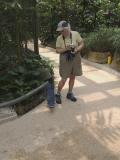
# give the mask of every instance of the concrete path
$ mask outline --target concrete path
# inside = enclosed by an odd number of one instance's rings
[[[0,125],[4,123],[8,122],[17,118],[17,114],[16,113],[13,109],[9,107],[10,108],[0,108]]]
[[[73,103],[67,100],[66,97],[67,89],[68,85],[66,84],[62,93],[63,102],[62,105],[56,105],[55,110],[49,110],[46,106],[46,102],[45,102],[38,106],[33,110],[25,115],[19,118],[4,124],[0,125],[0,160],[120,160],[120,79],[119,77],[107,72],[85,64],[83,64],[83,71],[84,73],[82,77],[78,77],[76,80],[74,91],[78,99],[77,103]],[[45,48],[41,48],[40,51],[41,55],[48,57],[55,62],[55,71],[56,81],[60,80],[59,79],[58,68],[58,55],[53,50]]]

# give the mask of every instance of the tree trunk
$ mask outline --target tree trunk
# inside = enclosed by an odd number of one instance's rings
[[[34,42],[34,52],[37,54],[39,54],[38,39],[38,22],[36,8],[36,3],[35,3],[33,11],[33,28],[34,26],[33,31],[34,29],[33,34],[34,38],[33,36]]]
[[[21,24],[19,23],[21,23],[19,19],[18,21],[16,16],[16,48],[17,58],[17,62],[18,64],[21,60],[21,50],[20,37],[20,31],[21,27],[20,29]]]
[[[27,38],[25,41],[25,51],[26,53],[28,49],[27,42]]]
[[[66,17],[65,10],[66,10],[65,7],[66,9],[65,4],[65,0],[61,0],[61,7],[62,13],[61,17],[64,21],[66,18]]]
[[[114,55],[113,60],[111,65],[112,67],[113,68],[119,71],[120,73],[120,54],[116,52],[115,54],[114,52]]]
[[[86,7],[86,3],[85,0],[83,0],[83,5],[82,18],[82,24],[85,29],[85,19],[84,15]]]

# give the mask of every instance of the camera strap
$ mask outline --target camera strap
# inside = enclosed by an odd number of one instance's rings
[[[70,31],[70,35],[71,45],[72,43],[72,33]],[[65,37],[63,36],[62,35],[64,43],[66,49],[66,46]]]

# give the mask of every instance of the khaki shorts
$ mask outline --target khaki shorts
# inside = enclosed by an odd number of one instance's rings
[[[81,58],[81,57],[79,53],[77,54],[76,54],[73,60],[68,62],[67,60],[66,62],[66,56],[63,54],[60,55],[60,62],[59,65],[60,63],[59,70],[60,76],[64,79],[68,78],[68,76],[69,78],[71,74],[77,76],[81,76],[82,74]]]

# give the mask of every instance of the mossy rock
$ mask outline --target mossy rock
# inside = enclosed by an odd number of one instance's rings
[[[92,62],[104,64],[107,63],[108,59],[108,56],[111,54],[108,52],[100,52],[90,51],[88,54],[88,60],[92,61]]]
[[[113,62],[111,65],[112,68],[120,72],[120,61],[119,63],[114,61]]]
[[[28,98],[28,99],[23,102],[22,101],[19,105],[18,103],[14,108],[14,109],[18,116],[19,116],[23,115],[31,110],[41,103],[46,99],[46,90],[45,89],[41,91],[42,92],[38,94]]]
[[[120,72],[120,54],[116,53],[115,52],[113,59],[112,64],[111,62],[111,67],[116,70]]]

